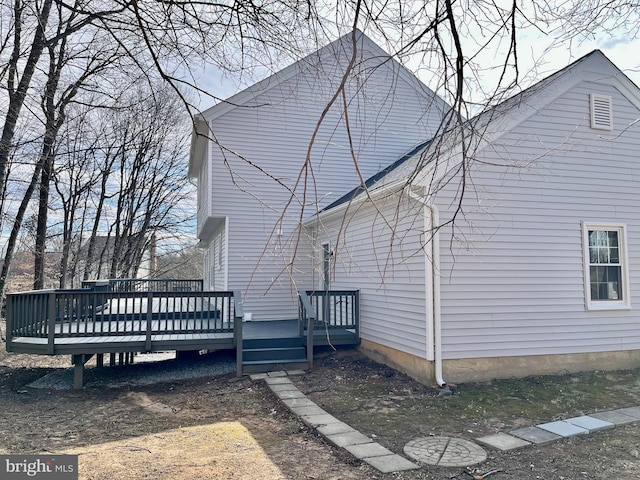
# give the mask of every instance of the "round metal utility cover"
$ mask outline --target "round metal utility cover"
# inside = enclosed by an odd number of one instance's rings
[[[415,460],[425,464],[446,467],[464,467],[480,463],[485,461],[487,457],[485,450],[476,444],[466,440],[450,437],[443,437],[436,436],[415,439],[407,444],[404,448],[404,453]]]

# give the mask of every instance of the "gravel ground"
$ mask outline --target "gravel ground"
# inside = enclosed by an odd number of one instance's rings
[[[134,365],[110,367],[105,357],[105,368],[85,368],[84,383],[85,387],[103,387],[114,388],[128,385],[135,386],[223,375],[234,372],[236,368],[235,360],[229,355],[219,353],[203,355],[196,361],[183,361],[175,359],[175,353],[166,354],[141,354],[134,356]],[[28,387],[40,389],[63,390],[73,389],[73,367],[63,369],[58,369],[28,384]]]

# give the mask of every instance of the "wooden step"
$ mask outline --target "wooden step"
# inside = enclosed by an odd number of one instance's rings
[[[295,337],[243,339],[243,371],[247,373],[255,373],[282,370],[305,369],[309,367],[306,356],[306,350],[303,337]]]
[[[243,373],[261,373],[284,370],[308,370],[309,365],[306,359],[293,359],[276,362],[272,361],[253,361],[243,362]]]
[[[294,337],[272,338],[247,338],[243,339],[243,350],[267,348],[276,348],[299,347],[303,346],[305,339],[299,336]]]
[[[293,359],[306,358],[306,349],[303,347],[285,347],[283,348],[270,348],[248,349],[243,349],[243,361],[276,360],[288,360]]]

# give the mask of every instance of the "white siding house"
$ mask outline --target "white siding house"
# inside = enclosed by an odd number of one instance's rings
[[[198,234],[205,251],[206,279],[210,288],[245,291],[245,309],[257,320],[296,318],[296,289],[327,288],[360,291],[360,348],[366,353],[425,382],[453,382],[592,369],[640,367],[640,137],[640,90],[598,50],[510,99],[445,132],[440,128],[448,106],[363,35],[357,36],[357,69],[348,79],[345,96],[335,95],[353,49],[349,35],[204,113],[193,137],[190,173],[199,187]]]
[[[324,243],[338,240],[334,284],[361,289],[361,349],[423,381],[463,381],[579,370],[636,367],[640,365],[640,318],[637,293],[640,286],[640,121],[640,90],[599,51],[595,51],[554,75],[455,130],[432,140],[410,158],[399,162],[370,184],[368,195],[351,195],[306,222]],[[463,132],[467,156],[461,156]]]
[[[349,34],[315,53],[204,112],[199,120],[192,144],[189,175],[198,181],[198,237],[207,255],[206,275],[210,288],[244,291],[244,310],[256,320],[297,318],[297,289],[315,287],[310,236],[300,222],[341,196],[364,178],[379,172],[393,159],[406,152],[422,139],[436,134],[448,106],[368,38],[358,32],[355,46]],[[343,95],[339,88],[355,48],[356,62],[352,73],[347,76]]]
[[[640,90],[599,52],[594,52],[563,71],[541,88],[535,87],[523,104],[504,113],[512,126],[479,151],[469,173],[474,185],[463,201],[464,219],[442,232],[441,243],[450,251],[441,253],[442,345],[446,371],[452,378],[487,377],[526,373],[553,373],[569,370],[631,367],[640,365],[640,309],[638,293],[640,286],[640,193],[637,182],[640,169]],[[450,186],[434,199],[441,208],[441,219],[451,215],[455,192]],[[595,95],[602,104],[592,105]]]

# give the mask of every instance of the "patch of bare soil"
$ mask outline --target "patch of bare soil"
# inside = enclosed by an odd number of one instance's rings
[[[317,357],[313,373],[293,379],[298,388],[323,408],[394,452],[402,454],[404,445],[416,438],[434,436],[449,436],[470,440],[487,435],[596,412],[640,405],[640,370],[571,374],[458,385],[452,395],[441,395],[437,389],[425,386],[392,369],[369,360],[356,351],[325,352]],[[487,472],[496,471],[488,480],[528,479],[561,480],[587,479],[628,480],[640,478],[640,422],[541,446],[532,446],[509,452],[488,449],[488,460],[483,464],[468,468],[444,468],[425,466],[420,470],[398,473],[392,477],[405,480],[430,479],[469,479]]]
[[[498,470],[488,480],[529,479],[640,479],[640,424],[633,424],[544,446],[533,446],[511,452],[488,451],[488,460],[476,469],[423,466],[420,470],[384,475],[355,459],[343,450],[331,447],[283,408],[264,384],[228,375],[144,385],[123,384],[117,371],[123,367],[107,367],[114,372],[114,383],[102,374],[100,384],[93,384],[81,391],[34,389],[26,385],[56,369],[69,368],[69,358],[7,354],[0,344],[0,453],[71,453],[80,454],[80,478],[100,480],[141,479],[396,479],[400,480],[467,479],[484,472]],[[437,434],[472,440],[483,435],[592,412],[640,404],[640,371],[528,378],[523,380],[459,385],[452,396],[439,396],[436,389],[420,384],[390,368],[371,361],[352,349],[319,353],[313,373],[292,377],[295,384],[320,406],[400,455],[405,444],[416,438]]]
[[[33,389],[26,385],[58,368],[69,368],[69,358],[8,354],[0,344],[0,453],[34,453],[79,454],[80,478],[94,480],[161,479],[268,479],[347,479],[356,480],[376,478],[376,472],[341,450],[329,446],[285,410],[262,382],[254,383],[245,377],[239,380],[231,375],[138,386],[91,386],[81,391]],[[110,367],[118,380],[117,370],[124,368],[136,369],[140,366],[127,367]]]

